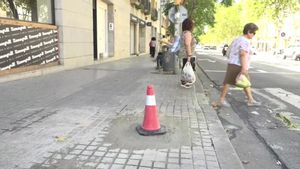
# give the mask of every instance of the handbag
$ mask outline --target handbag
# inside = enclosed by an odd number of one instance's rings
[[[246,88],[251,87],[251,83],[248,78],[244,75],[243,74],[239,74],[236,79],[236,81],[235,85],[238,87],[242,88]]]
[[[196,79],[196,77],[192,67],[191,63],[188,61],[185,65],[181,73],[181,81],[183,81],[191,84],[195,83]]]

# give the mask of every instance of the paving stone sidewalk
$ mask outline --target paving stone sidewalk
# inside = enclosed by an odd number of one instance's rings
[[[5,169],[17,168],[26,169],[151,169],[241,169],[242,165],[237,156],[217,116],[209,105],[209,101],[202,88],[201,80],[198,79],[193,88],[187,89],[181,87],[179,83],[179,75],[166,74],[161,71],[155,70],[155,64],[149,57],[137,57],[69,71],[60,72],[50,75],[0,84],[0,90],[12,85],[16,88],[25,84],[34,84],[43,82],[58,81],[66,90],[73,85],[73,91],[61,96],[48,96],[49,101],[35,105],[38,100],[43,100],[44,90],[56,91],[57,86],[48,86],[39,92],[39,97],[29,96],[33,98],[39,98],[19,108],[16,114],[9,114],[10,109],[4,110],[0,117],[10,119],[11,123],[1,126],[0,168]],[[155,91],[160,123],[167,127],[167,134],[159,136],[140,136],[134,128],[142,123],[146,96],[146,89],[148,84],[153,84]],[[60,75],[75,77],[69,81],[64,81]],[[36,87],[29,87],[28,90],[35,91]],[[5,151],[8,157],[4,157]],[[75,83],[81,84],[76,87]]]

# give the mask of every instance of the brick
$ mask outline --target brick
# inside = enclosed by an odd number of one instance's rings
[[[127,154],[120,154],[119,153],[118,158],[126,158],[126,159],[130,156]]]
[[[186,164],[182,164],[180,167],[180,169],[193,169],[193,165]]]
[[[105,152],[100,151],[96,151],[94,154],[95,156],[99,156],[100,157],[104,156]]]
[[[89,146],[85,149],[88,150],[95,150],[99,147],[95,146]]]
[[[114,163],[119,164],[125,164],[127,160],[128,159],[119,159],[119,158],[115,160]]]
[[[193,161],[190,159],[181,159],[181,164],[193,164]]]
[[[133,154],[144,154],[145,150],[135,150],[134,149]]]
[[[129,153],[129,150],[125,149],[123,149],[119,152],[124,153]]]
[[[110,165],[111,164],[108,164],[100,163],[97,167],[96,169],[109,169]]]
[[[68,154],[65,158],[64,156],[64,159],[69,160],[77,157],[76,156],[76,155],[69,154],[69,156]]]
[[[141,160],[135,160],[129,159],[131,160],[128,160],[127,164],[132,165],[138,165],[140,161]]]
[[[165,168],[166,166],[166,164],[162,162],[154,162],[154,167],[159,168]]]
[[[118,153],[120,150],[121,149],[110,149],[109,152]]]
[[[167,168],[170,169],[180,169],[180,166],[177,164],[167,164]]]
[[[78,159],[82,161],[86,161],[89,157],[90,156],[81,155],[77,157],[79,158]]]
[[[109,147],[113,145],[110,143],[104,143],[103,146],[105,147]]]
[[[78,155],[83,151],[81,150],[74,150],[69,153],[72,154]]]
[[[169,158],[168,161],[168,163],[179,163],[179,159],[177,158]]]
[[[87,163],[83,166],[92,167],[96,167],[97,165],[98,164],[93,162],[89,162]]]
[[[123,169],[124,165],[114,164],[113,164],[110,169]]]
[[[127,167],[126,165],[124,169],[138,169],[138,166],[134,166],[128,165]]]
[[[152,167],[152,161],[146,160],[142,160],[140,164],[140,166],[151,167]]]
[[[98,151],[107,151],[107,147],[100,147],[99,146]]]
[[[142,159],[142,156],[140,155],[131,155],[130,159]]]
[[[118,153],[108,153],[104,156],[106,157],[110,157],[112,158],[118,155],[116,154]]]
[[[87,145],[78,145],[74,148],[80,150],[81,150],[85,149]]]
[[[101,160],[103,163],[112,163],[114,159],[113,158],[105,157]]]
[[[191,159],[192,158],[192,154],[181,154],[181,158],[187,159]]]
[[[93,154],[95,152],[91,151],[86,151],[82,152],[82,155],[86,155],[89,156]]]
[[[179,158],[179,153],[169,153],[169,157],[171,157],[174,158],[172,157]]]

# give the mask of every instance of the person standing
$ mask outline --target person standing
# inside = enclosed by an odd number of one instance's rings
[[[159,39],[159,45],[160,43],[159,50],[156,60],[157,62],[157,67],[156,67],[157,69],[162,68],[163,60],[165,54],[168,50],[170,45],[172,45],[165,36],[164,34],[161,39],[160,41]]]
[[[235,85],[236,81],[236,78],[240,75],[245,75],[248,79],[250,81],[249,73],[248,70],[250,66],[251,55],[251,45],[249,40],[250,40],[255,36],[257,29],[258,31],[258,26],[253,23],[249,23],[244,26],[243,33],[243,35],[238,37],[234,40],[233,41],[229,47],[228,54],[229,60],[228,62],[226,74],[223,83],[223,87],[219,100],[212,103],[212,106],[216,108],[219,107],[223,106],[225,103],[225,98],[228,92],[230,85]],[[247,105],[250,106],[259,106],[262,104],[259,102],[255,101],[252,95],[251,87],[243,88],[248,100]]]
[[[181,47],[179,55],[183,62],[182,69],[183,69],[186,63],[189,62],[190,62],[194,71],[195,71],[195,62],[194,51],[196,43],[196,41],[192,34],[194,27],[194,22],[190,19],[188,18],[183,21],[182,26],[181,45]],[[187,88],[191,87],[191,84],[187,83],[189,82],[181,81],[181,86]]]
[[[153,59],[155,57],[156,47],[156,38],[154,37],[152,37],[150,43],[149,41],[150,55]]]

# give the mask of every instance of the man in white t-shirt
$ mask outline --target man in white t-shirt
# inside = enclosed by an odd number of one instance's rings
[[[225,103],[225,98],[229,89],[230,85],[235,85],[237,76],[241,75],[245,75],[248,79],[250,82],[250,76],[249,78],[248,70],[250,65],[251,55],[251,45],[249,41],[251,39],[254,37],[258,28],[254,23],[249,23],[244,26],[243,35],[238,37],[232,42],[227,51],[227,55],[229,59],[225,78],[224,79],[222,92],[218,101],[212,103],[213,108],[214,107],[219,107],[224,105]],[[252,95],[251,88],[252,87],[245,87],[244,91],[248,99],[248,101],[247,105],[250,106],[259,106],[260,104],[259,102],[255,101]]]

